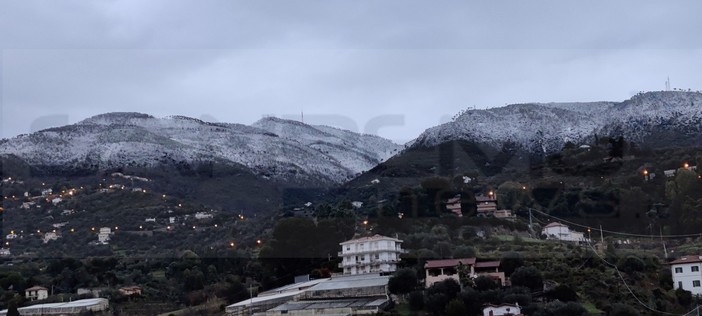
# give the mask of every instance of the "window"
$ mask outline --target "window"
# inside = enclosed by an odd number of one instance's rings
[[[700,280],[694,280],[693,283],[693,287],[700,287],[701,285]]]
[[[699,266],[692,266],[691,269],[692,272],[699,272]]]
[[[675,273],[682,273],[683,271],[682,267],[676,267],[675,269]]]

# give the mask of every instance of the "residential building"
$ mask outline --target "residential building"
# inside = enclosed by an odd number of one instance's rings
[[[27,288],[25,291],[25,296],[28,300],[32,301],[37,300],[42,300],[48,298],[48,289],[40,286],[32,286],[34,287]]]
[[[542,231],[542,235],[544,235],[548,238],[560,240],[564,241],[577,242],[585,242],[589,241],[584,236],[582,232],[573,231],[566,225],[559,222],[553,222],[543,227]]]
[[[204,219],[209,219],[213,218],[213,214],[206,212],[198,212],[195,214],[195,218],[199,220]]]
[[[489,304],[483,308],[483,316],[522,316],[521,309],[517,303],[513,304],[509,304],[503,303],[504,304],[496,305]]]
[[[701,270],[702,264],[702,256],[684,256],[669,263],[671,270],[673,282],[673,287],[676,289],[681,288],[690,292],[694,295],[698,295],[702,294],[702,274]]]
[[[50,241],[56,240],[62,236],[59,235],[55,232],[48,232],[44,235],[43,239],[43,243],[47,243]]]
[[[461,195],[459,194],[451,198],[446,201],[446,209],[460,217],[462,217],[462,216]]]
[[[500,261],[477,262],[475,258],[460,258],[456,259],[428,260],[425,264],[425,286],[429,287],[435,283],[449,279],[453,279],[460,283],[460,273],[464,273],[468,278],[475,278],[482,275],[488,276],[492,278],[501,285],[505,285],[506,279],[504,273],[499,271]]]
[[[343,269],[343,274],[385,273],[390,273],[395,271],[400,258],[400,254],[405,252],[401,247],[402,240],[390,237],[376,235],[369,237],[365,237],[354,239],[340,243],[343,250],[337,254],[342,257],[342,261],[338,266]]]
[[[475,197],[476,201],[477,209],[477,216],[487,216],[494,213],[497,209],[497,201],[491,196],[479,195]]]
[[[111,229],[108,227],[101,227],[98,234],[98,239],[99,243],[106,244],[109,242],[111,233]]]
[[[513,214],[512,214],[511,210],[506,210],[502,209],[504,210],[495,210],[497,211],[493,212],[493,216],[496,218],[507,219],[513,219],[517,217]]]
[[[141,295],[142,291],[142,288],[139,286],[129,286],[127,287],[123,287],[119,289],[119,292],[123,295],[127,296],[136,295]]]

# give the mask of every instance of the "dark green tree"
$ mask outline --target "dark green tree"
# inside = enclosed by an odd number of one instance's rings
[[[520,267],[511,275],[510,280],[513,286],[523,286],[528,288],[534,291],[541,291],[543,288],[543,277],[541,272],[536,268],[532,266],[528,266],[524,267]]]
[[[468,309],[466,307],[464,303],[461,299],[456,298],[452,300],[447,304],[445,312],[445,315],[450,316],[464,316],[468,313]]]
[[[418,280],[417,274],[415,269],[409,268],[404,268],[396,271],[393,275],[388,282],[388,288],[391,293],[396,294],[402,295],[407,294],[411,292],[416,289]]]

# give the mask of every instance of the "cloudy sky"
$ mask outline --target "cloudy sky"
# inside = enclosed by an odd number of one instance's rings
[[[702,90],[702,18],[702,1],[596,1],[578,2],[552,1],[489,1],[470,3],[463,1],[335,1],[227,1],[133,0],[128,1],[0,0],[0,66],[1,122],[0,137],[9,137],[49,127],[73,123],[100,113],[116,111],[138,111],[158,116],[183,115],[209,120],[250,124],[266,115],[299,119],[303,110],[306,123],[333,125],[361,132],[376,133],[401,143],[412,139],[427,128],[443,122],[462,109],[502,106],[511,103],[565,101],[621,101],[642,90],[662,90],[668,75],[673,87]]]

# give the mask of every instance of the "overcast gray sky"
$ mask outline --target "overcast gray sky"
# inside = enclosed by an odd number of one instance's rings
[[[700,1],[488,1],[469,3],[462,1],[331,1],[218,1],[140,0],[126,1],[0,0],[0,64],[1,122],[0,137],[11,137],[43,128],[75,122],[100,113],[116,111],[138,111],[158,116],[183,115],[214,121],[250,124],[266,115],[297,119],[304,110],[306,123],[333,125],[356,131],[376,133],[402,144],[468,107],[480,108],[501,106],[510,103],[565,101],[621,101],[642,90],[662,90],[668,75],[673,87],[702,90],[702,25]]]

